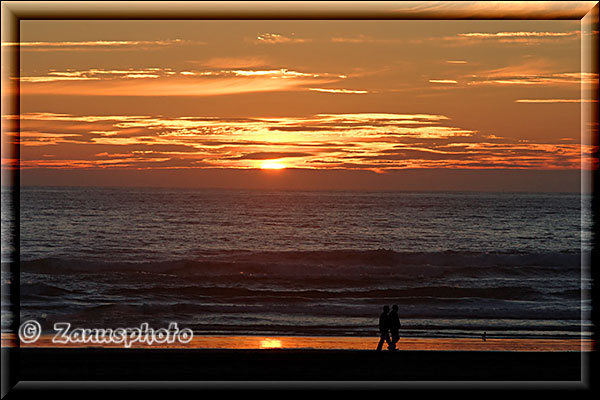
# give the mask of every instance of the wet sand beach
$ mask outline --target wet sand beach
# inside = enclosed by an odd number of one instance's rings
[[[171,343],[149,343],[145,341],[131,341],[130,348],[146,348],[153,349],[160,348],[226,350],[247,350],[270,349],[297,350],[375,350],[379,337],[301,336],[222,335],[195,335],[187,344],[175,340]],[[518,351],[537,352],[589,352],[596,348],[595,343],[592,339],[542,338],[499,338],[489,335],[485,341],[480,337],[454,337],[440,338],[402,337],[397,344],[398,349],[402,351],[499,351],[514,352]],[[123,343],[97,342],[91,340],[87,343],[81,343],[73,342],[64,344],[60,343],[55,335],[44,333],[33,343],[20,343],[21,348],[39,347],[48,348],[63,347],[78,348],[92,347],[115,348],[122,348],[127,347]],[[2,347],[16,347],[16,335],[2,334]]]
[[[423,384],[433,382],[494,382],[499,385],[508,382],[540,382],[553,385],[562,383],[582,388],[590,368],[595,345],[588,341],[582,343],[578,340],[522,339],[489,339],[485,341],[472,338],[403,338],[399,343],[399,351],[392,353],[386,350],[379,352],[374,350],[378,338],[324,337],[196,336],[187,348],[137,344],[131,348],[71,345],[58,347],[52,344],[50,335],[43,335],[35,344],[21,344],[19,355],[12,358],[20,372],[19,381],[163,381],[214,382],[226,383],[230,381],[261,382],[302,382],[306,381],[327,382],[388,382],[392,384],[416,382]],[[5,335],[3,344],[11,344]],[[16,347],[2,350],[16,352]]]

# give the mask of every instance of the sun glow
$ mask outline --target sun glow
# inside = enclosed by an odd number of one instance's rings
[[[278,161],[274,160],[268,160],[263,162],[260,166],[261,169],[282,169],[286,168],[286,165]]]

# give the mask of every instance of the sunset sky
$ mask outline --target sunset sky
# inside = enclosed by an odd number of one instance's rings
[[[455,171],[465,179],[486,180],[495,173],[518,180],[518,188],[527,188],[533,170],[550,184],[565,175],[578,187],[578,169],[590,168],[592,148],[581,143],[581,84],[597,88],[599,75],[581,70],[581,22],[577,20],[521,21],[416,20],[232,21],[37,21],[25,20],[20,22],[20,85],[21,101],[20,164],[24,184],[86,184],[151,185],[247,187],[275,180],[321,179],[319,188],[336,187],[337,179],[390,182],[389,189],[424,187],[402,183],[402,171],[411,171],[413,180],[436,179],[432,171]],[[3,169],[15,165],[16,159],[3,157]],[[19,116],[4,115],[5,122]]]

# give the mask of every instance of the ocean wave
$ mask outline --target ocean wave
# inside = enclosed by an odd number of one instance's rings
[[[179,276],[200,279],[225,279],[230,282],[243,281],[249,278],[261,278],[274,280],[283,279],[291,281],[310,283],[318,280],[342,287],[349,285],[358,280],[371,281],[390,279],[418,280],[439,278],[450,279],[454,277],[467,278],[493,278],[509,277],[514,278],[575,277],[581,269],[581,254],[577,252],[521,253],[445,252],[403,252],[381,249],[370,250],[306,251],[266,252],[238,251],[206,252],[193,258],[152,262],[101,261],[71,258],[48,258],[33,260],[21,260],[20,265],[21,272],[52,275],[115,273],[121,275],[123,279],[148,280],[156,279],[156,275]]]
[[[20,288],[20,296],[46,296],[50,297],[55,296],[63,296],[73,293],[69,290],[45,283],[21,283]]]
[[[404,300],[412,302],[418,299],[445,299],[495,299],[518,300],[532,300],[537,299],[544,294],[534,288],[523,286],[506,286],[494,288],[462,287],[440,286],[436,285],[401,289],[392,288],[382,289],[364,289],[351,287],[346,290],[310,289],[299,290],[279,289],[261,289],[237,287],[202,287],[190,285],[189,286],[165,287],[157,285],[152,287],[132,288],[111,288],[104,293],[110,296],[123,296],[129,298],[139,298],[144,296],[157,297],[185,298],[189,300],[212,299],[233,300],[247,304],[258,302],[262,303],[277,302],[292,302],[329,301],[338,299],[349,300],[361,300],[367,302],[379,302],[386,299],[392,299],[400,302]],[[571,297],[576,294],[576,291],[569,291],[565,293]]]

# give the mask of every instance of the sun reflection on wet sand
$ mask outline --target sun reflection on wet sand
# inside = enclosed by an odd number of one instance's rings
[[[309,337],[287,336],[270,337],[258,336],[195,336],[189,344],[174,343],[166,345],[152,345],[136,343],[130,347],[135,348],[178,348],[201,349],[291,349],[338,350],[375,350],[378,341],[377,337]],[[402,338],[397,346],[400,351],[538,351],[547,352],[570,351],[594,351],[596,346],[594,341],[587,339],[544,339],[488,338],[485,342],[479,338]],[[53,335],[43,334],[35,343],[29,344],[21,343],[21,347],[96,347],[119,348],[124,346],[117,344],[57,344],[52,342]],[[16,347],[15,335],[2,334],[2,347]]]
[[[276,339],[268,338],[264,338],[266,339],[261,340],[259,346],[259,348],[263,349],[276,348],[282,348],[282,343],[280,340]]]

